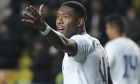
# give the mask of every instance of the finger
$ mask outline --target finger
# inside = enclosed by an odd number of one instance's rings
[[[45,15],[44,14],[45,9],[47,9],[44,4],[42,4],[39,9],[39,15],[41,16]]]
[[[33,24],[34,22],[31,20],[26,19],[22,19],[22,22],[29,23],[29,24]]]
[[[36,15],[36,11],[33,9],[29,7],[26,7],[26,11],[30,13],[32,16]]]
[[[35,7],[31,5],[29,7],[34,10],[36,10],[36,7]]]
[[[35,15],[38,14],[37,10],[34,6],[30,5],[29,8]]]

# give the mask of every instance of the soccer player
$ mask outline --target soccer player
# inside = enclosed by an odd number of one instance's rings
[[[125,27],[124,20],[121,16],[115,15],[113,15],[106,18],[106,32],[110,40],[106,45],[105,48],[107,52],[108,56],[108,57],[110,68],[112,80],[114,84],[138,84],[139,79],[139,75],[140,69],[139,70],[140,60],[140,50],[138,46],[135,42],[128,38],[124,36],[124,29]]]
[[[32,6],[30,6],[26,8],[26,12],[24,14],[26,18],[27,19],[22,19],[23,22],[29,23],[39,30],[46,38],[51,44],[59,50],[65,53],[65,56],[64,56],[62,68],[64,77],[64,84],[108,84],[108,63],[104,49],[101,45],[99,41],[93,37],[92,37],[86,33],[85,27],[86,17],[86,11],[85,7],[81,4],[77,2],[73,1],[70,1],[63,3],[57,13],[57,17],[56,21],[57,31],[53,30],[48,24],[44,22],[40,15],[42,15],[43,11],[43,5],[40,6],[39,15],[37,12],[36,8]]]

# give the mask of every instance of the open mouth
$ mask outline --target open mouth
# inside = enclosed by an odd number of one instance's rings
[[[60,27],[59,28],[58,26],[57,31],[61,33],[64,31],[64,28]]]

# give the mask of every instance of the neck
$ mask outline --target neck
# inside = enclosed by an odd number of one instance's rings
[[[112,38],[113,39],[111,40],[116,39],[120,37],[123,37],[123,34],[119,35],[121,34],[117,35],[116,35]]]
[[[81,34],[87,31],[83,30],[80,30],[82,31],[78,31],[77,34]]]
[[[78,28],[76,32],[76,33],[73,34],[69,36],[65,36],[68,38],[70,38],[74,35],[82,34],[82,33],[86,32],[85,27],[81,27],[83,28]]]
[[[82,28],[78,28],[76,35],[77,34],[81,34],[85,32],[86,32],[85,27],[84,25]]]

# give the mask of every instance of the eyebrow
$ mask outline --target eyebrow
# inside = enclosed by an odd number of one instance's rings
[[[62,15],[63,16],[68,15],[66,16],[70,16],[70,14],[63,13],[59,14],[61,13],[57,13],[56,16]]]
[[[60,15],[60,13],[55,14],[58,15]]]
[[[62,12],[58,12],[56,13],[60,15],[60,14],[64,14],[63,15],[67,13]]]

